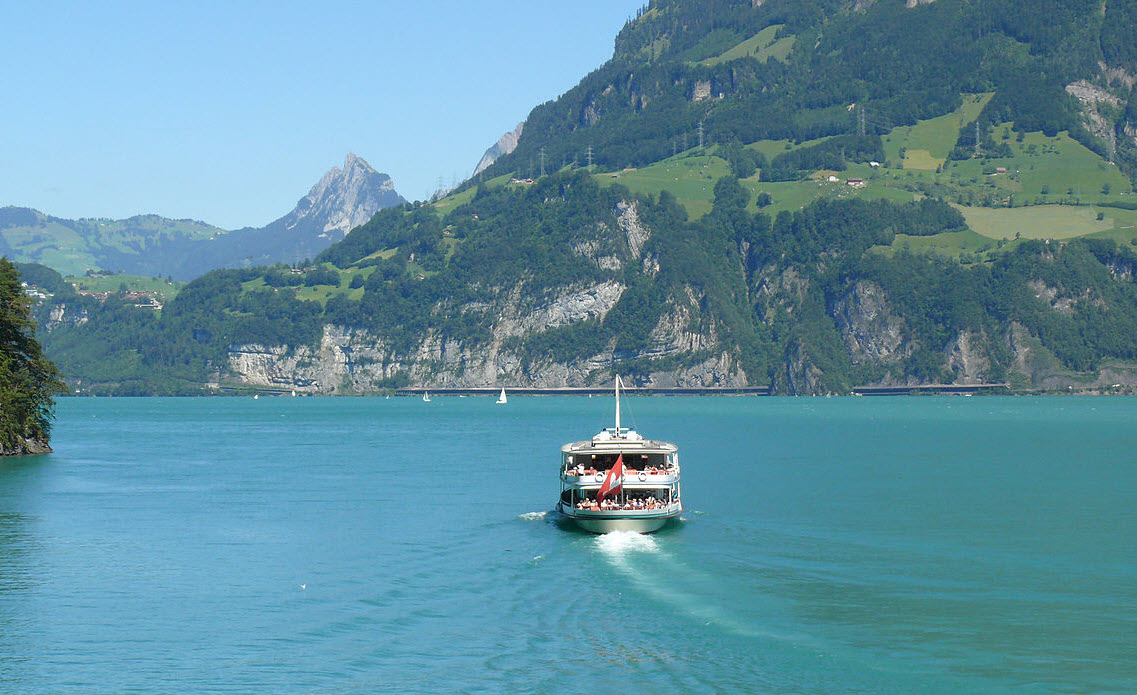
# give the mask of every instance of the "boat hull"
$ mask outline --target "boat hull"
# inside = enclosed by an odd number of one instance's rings
[[[621,531],[645,534],[652,533],[661,529],[669,522],[679,516],[681,509],[677,509],[663,514],[641,515],[625,512],[604,512],[582,513],[576,510],[569,510],[558,504],[558,511],[563,518],[570,520],[583,530],[595,534],[602,534]]]

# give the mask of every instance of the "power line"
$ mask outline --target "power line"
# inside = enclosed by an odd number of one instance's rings
[[[869,125],[874,129],[874,133],[879,132],[887,132],[893,130],[890,121],[885,117],[876,117],[863,106],[858,106],[855,128],[858,135],[862,137],[867,135]]]

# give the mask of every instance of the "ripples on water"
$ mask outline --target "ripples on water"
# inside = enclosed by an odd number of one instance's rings
[[[504,409],[487,399],[436,399],[428,404],[409,399],[242,399],[64,400],[51,456],[0,462],[0,693],[174,692],[291,693],[582,692],[928,693],[932,692],[1137,692],[1137,538],[1134,403],[1127,399],[628,399],[642,432],[680,444],[687,513],[660,533],[590,535],[565,524],[553,511],[559,446],[609,423],[607,399],[516,398]]]

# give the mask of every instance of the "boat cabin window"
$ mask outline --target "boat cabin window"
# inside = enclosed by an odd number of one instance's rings
[[[666,487],[661,488],[625,490],[607,499],[605,506],[615,506],[628,509],[633,508],[653,508],[666,505],[679,498],[679,494]],[[596,505],[596,489],[589,490],[569,488],[562,491],[561,500],[564,504],[580,508],[588,508]]]

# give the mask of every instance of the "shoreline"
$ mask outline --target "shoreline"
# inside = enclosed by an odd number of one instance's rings
[[[1060,388],[1016,387],[1006,383],[989,384],[934,384],[907,386],[860,386],[847,393],[813,394],[773,394],[767,386],[728,387],[628,387],[622,390],[630,395],[661,396],[813,397],[958,396],[1137,396],[1137,385],[1123,384],[1108,387]],[[370,398],[381,397],[422,398],[423,394],[446,397],[497,397],[502,387],[405,387],[364,392],[308,392],[279,387],[244,385],[213,386],[202,391],[165,394],[132,394],[126,395],[94,394],[74,391],[56,397],[61,400],[70,398],[159,397],[357,397]],[[612,387],[557,387],[545,388],[504,386],[509,396],[611,396]]]

